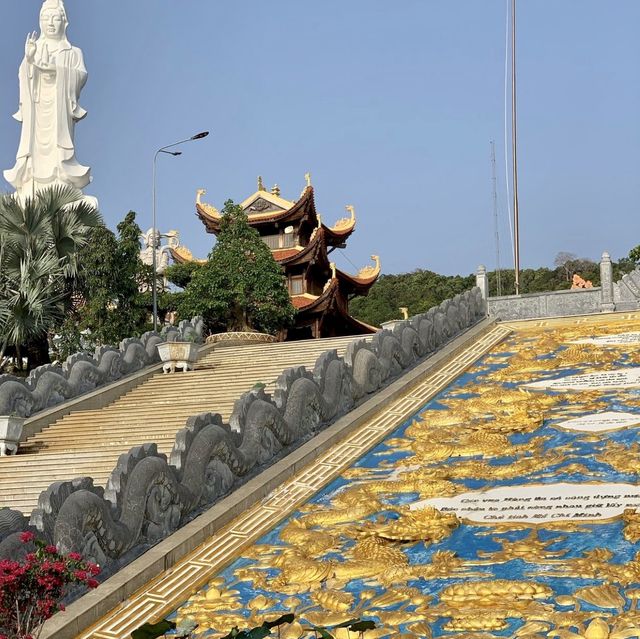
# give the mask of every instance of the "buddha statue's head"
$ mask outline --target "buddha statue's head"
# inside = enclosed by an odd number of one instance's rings
[[[65,38],[68,22],[64,5],[63,0],[45,0],[40,13],[40,27],[42,36],[51,39],[61,40]]]

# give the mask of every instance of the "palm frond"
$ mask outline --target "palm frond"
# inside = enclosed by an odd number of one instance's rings
[[[74,204],[82,200],[84,196],[81,191],[72,187],[64,185],[56,185],[49,188],[38,191],[35,199],[39,206],[53,212],[58,211],[66,207]]]
[[[81,192],[70,187],[58,186],[40,192],[34,197],[22,201],[12,196],[0,196],[0,342],[5,339],[14,344],[20,344],[39,337],[63,317],[66,293],[65,279],[76,275],[76,252],[87,243],[90,229],[103,222],[99,212],[85,200]]]

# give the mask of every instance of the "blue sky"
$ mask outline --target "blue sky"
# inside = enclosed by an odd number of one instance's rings
[[[370,253],[379,253],[386,274],[425,268],[444,273],[469,273],[480,263],[495,266],[489,140],[496,139],[501,211],[501,247],[503,267],[512,260],[506,216],[503,149],[505,0],[325,0],[321,2],[238,0],[66,0],[71,43],[83,49],[90,77],[81,99],[89,115],[76,129],[77,158],[92,167],[94,182],[87,191],[99,198],[103,215],[112,229],[130,208],[137,211],[142,229],[151,226],[151,168],[154,149],[207,128],[210,138],[184,146],[181,158],[160,158],[158,189],[159,228],[176,228],[196,255],[205,256],[214,242],[194,215],[195,191],[206,187],[206,199],[220,208],[227,197],[239,201],[255,190],[256,176],[262,174],[268,187],[278,182],[284,197],[296,199],[304,185],[304,172],[312,171],[317,206],[329,223],[343,216],[345,204],[355,204],[359,223],[345,254],[358,267],[367,263]],[[635,0],[520,0],[518,58],[521,246],[522,266],[551,265],[559,250],[595,259],[606,249],[617,259],[639,243],[640,163],[640,2]],[[10,117],[17,107],[17,72],[27,32],[37,28],[40,0],[4,0],[0,63],[0,168],[13,167],[20,126]],[[344,255],[336,256],[340,268],[355,270]]]

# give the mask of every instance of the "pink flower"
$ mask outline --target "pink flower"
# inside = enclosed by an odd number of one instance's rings
[[[24,544],[35,540],[37,550],[27,554],[24,561],[0,560],[0,639],[19,636],[23,639],[28,639],[30,629],[38,626],[58,611],[65,608],[60,602],[66,591],[66,587],[73,583],[83,583],[94,589],[100,584],[92,577],[100,572],[99,566],[88,562],[84,562],[78,553],[73,553],[68,556],[61,556],[54,546],[38,540],[32,532],[26,531],[20,536]],[[28,610],[31,625],[25,628],[21,624]]]
[[[35,538],[35,534],[29,531],[25,531],[20,534],[20,538],[21,542],[26,544],[32,542]]]

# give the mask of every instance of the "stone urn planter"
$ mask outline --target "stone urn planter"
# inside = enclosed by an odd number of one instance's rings
[[[173,372],[180,368],[185,372],[189,370],[194,370],[197,359],[200,344],[192,342],[166,342],[157,345],[158,352],[163,363],[163,369],[164,373]]]
[[[0,416],[0,456],[12,455],[17,453],[23,429],[25,418],[14,416]]]

